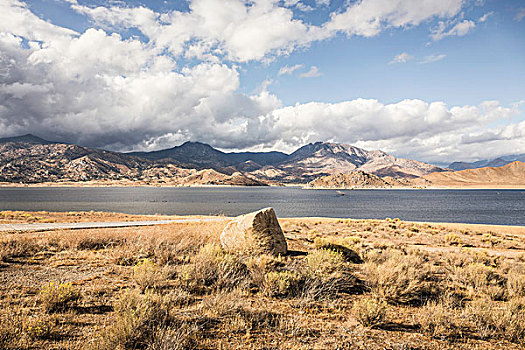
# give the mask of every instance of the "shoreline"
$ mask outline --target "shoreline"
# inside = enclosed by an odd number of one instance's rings
[[[449,229],[471,229],[504,233],[525,234],[525,225],[492,224],[472,223],[448,222],[415,221],[411,220],[400,220],[397,218],[373,219],[366,219],[342,217],[322,217],[311,216],[307,217],[280,217],[277,219],[287,222],[295,222],[299,221],[307,223],[310,222],[336,222],[340,221],[357,222],[379,222],[399,220],[404,223],[410,224],[440,226]],[[232,216],[208,215],[155,215],[133,214],[114,212],[92,211],[75,211],[73,215],[84,217],[83,221],[69,221],[86,223],[93,222],[113,222],[107,220],[101,221],[100,215],[111,217],[130,217],[134,218],[130,222],[138,220],[142,218],[152,221],[179,220],[193,220],[206,221],[212,219],[217,219],[230,220],[236,218]],[[51,216],[67,214],[69,212],[51,211],[30,211],[26,210],[22,211],[4,210],[0,213],[18,213],[22,215],[27,214],[40,214],[45,213]],[[89,221],[89,215],[93,216]],[[33,223],[38,224],[38,222]]]
[[[107,183],[101,182],[66,182],[62,183],[58,182],[32,183],[14,183],[0,182],[0,189],[3,188],[108,188],[113,187],[117,188],[121,187],[182,188],[267,188],[280,187],[284,188],[293,187],[300,188],[306,190],[330,190],[334,191],[373,190],[525,190],[525,184],[521,185],[506,185],[484,186],[469,185],[465,186],[438,186],[416,187],[365,187],[343,188],[315,187],[310,187],[305,184],[269,184],[266,186],[227,185],[218,185],[202,184],[188,185],[144,183],[136,182]]]

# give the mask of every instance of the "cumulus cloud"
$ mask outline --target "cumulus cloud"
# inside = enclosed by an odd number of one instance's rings
[[[463,5],[463,0],[442,0],[438,1],[430,0],[393,0],[389,1],[379,0],[363,0],[352,4],[345,11],[338,13],[333,13],[330,21],[323,26],[329,31],[342,31],[349,35],[358,35],[369,37],[377,35],[385,28],[395,28],[413,26],[417,25],[426,20],[433,17],[449,18],[458,14]]]
[[[364,0],[347,5],[343,12],[332,12],[329,20],[318,26],[306,23],[294,18],[291,6],[306,6],[303,2],[292,0],[284,0],[284,6],[277,0],[259,0],[248,3],[242,0],[191,0],[189,4],[190,12],[173,11],[168,13],[156,13],[149,9],[142,7],[131,8],[114,6],[93,8],[77,4],[72,4],[73,9],[90,17],[95,23],[103,28],[120,27],[138,28],[156,47],[170,50],[175,55],[186,54],[190,57],[214,59],[225,57],[230,60],[245,62],[253,60],[267,60],[269,56],[287,54],[299,47],[304,47],[315,41],[327,39],[341,33],[368,37],[377,35],[384,29],[414,26],[433,17],[448,18],[457,15],[463,5],[463,0],[443,0],[438,2],[433,0]],[[316,3],[325,7],[330,2],[326,0],[320,0]]]
[[[322,76],[322,74],[316,66],[311,66],[309,70],[309,71],[306,72],[299,75],[302,78],[312,78]]]
[[[476,106],[457,106],[449,107],[443,102],[427,102],[419,100],[404,100],[397,103],[384,104],[376,100],[364,99],[358,99],[335,104],[315,102],[277,109],[270,114],[275,122],[273,134],[284,135],[281,139],[289,150],[298,145],[310,142],[330,140],[354,144],[369,149],[381,149],[410,157],[417,154],[419,159],[434,162],[447,161],[454,157],[474,158],[484,152],[483,148],[465,141],[464,135],[474,135],[485,132],[497,133],[505,136],[498,139],[485,140],[488,142],[505,140],[505,144],[497,142],[488,146],[493,153],[496,144],[502,148],[498,152],[523,152],[525,148],[525,122],[518,124],[509,124],[500,131],[491,130],[488,126],[495,122],[508,120],[512,116],[521,112],[517,107],[504,107],[495,101],[489,101]]]
[[[394,0],[390,1],[366,0],[351,3],[340,12],[332,14],[326,23],[316,26],[294,19],[292,11],[275,0],[246,2],[239,0],[191,0],[188,12],[175,11],[159,13],[144,7],[113,6],[90,8],[70,0],[72,8],[94,21],[94,27],[80,33],[48,23],[32,13],[25,3],[17,0],[5,0],[0,3],[0,137],[31,132],[43,137],[116,150],[150,150],[169,147],[187,140],[198,140],[223,148],[279,149],[291,151],[307,142],[330,140],[355,144],[368,149],[381,149],[429,161],[439,161],[466,152],[473,156],[480,152],[520,151],[524,153],[524,123],[511,123],[499,129],[490,126],[519,112],[520,105],[506,107],[492,101],[475,106],[448,106],[444,103],[409,100],[386,104],[376,100],[360,99],[338,103],[314,102],[287,107],[263,85],[256,93],[240,93],[240,63],[252,60],[267,60],[276,55],[286,55],[298,47],[342,33],[350,35],[373,36],[388,28],[403,28],[417,25],[431,17],[448,18],[458,14],[463,4],[462,0]],[[118,32],[126,28],[137,28],[144,37],[123,38]],[[280,74],[291,74],[303,66],[281,67]],[[321,74],[315,65],[301,76],[313,77]],[[428,62],[442,59],[445,55],[434,55]]]
[[[397,55],[389,62],[389,64],[400,63],[405,63],[409,61],[410,60],[414,59],[414,56],[411,55],[405,52],[402,53]]]

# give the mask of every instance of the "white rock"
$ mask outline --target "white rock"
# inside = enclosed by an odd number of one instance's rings
[[[260,253],[266,253],[274,255],[283,255],[287,253],[287,244],[283,233],[273,208],[266,208],[255,212],[236,217],[225,227],[221,234],[220,239],[222,245],[224,249],[238,252],[259,254]]]

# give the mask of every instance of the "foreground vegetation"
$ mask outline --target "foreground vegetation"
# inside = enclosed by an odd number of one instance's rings
[[[285,257],[235,255],[222,250],[217,239],[226,222],[161,225],[154,227],[0,234],[0,349],[250,349],[439,349],[446,348],[521,349],[525,344],[525,230],[498,229],[486,230],[408,223],[396,220],[283,219],[281,223],[291,252]]]

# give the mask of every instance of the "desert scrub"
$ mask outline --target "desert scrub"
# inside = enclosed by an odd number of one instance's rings
[[[385,301],[375,298],[371,298],[365,297],[355,302],[352,308],[353,313],[360,324],[366,327],[373,327],[378,326],[385,323],[386,318],[387,314],[387,304]]]
[[[525,344],[525,298],[517,298],[505,303],[497,304],[487,299],[480,299],[472,301],[468,306],[465,311],[474,328],[482,338],[490,339],[491,338],[499,338],[514,342],[521,344]]]
[[[23,334],[31,341],[39,339],[52,339],[54,335],[54,330],[58,324],[58,320],[54,317],[28,317],[24,319],[23,326]]]
[[[507,273],[506,294],[506,298],[509,299],[521,297],[525,297],[525,270],[522,264],[518,266],[513,266]]]
[[[327,249],[316,249],[308,254],[306,258],[306,273],[309,275],[319,277],[339,271],[343,270],[345,267],[345,260],[342,253],[335,251]]]
[[[3,237],[5,238],[0,239],[0,261],[7,262],[14,258],[33,256],[37,252],[44,248],[41,244],[34,239],[22,238],[7,238]]]
[[[189,350],[196,349],[197,345],[197,335],[199,331],[199,327],[194,324],[183,323],[175,329],[171,328],[163,328],[158,330],[146,350]]]
[[[250,283],[250,275],[248,269],[244,263],[235,255],[227,253],[218,245],[209,243],[203,246],[195,256],[194,255],[189,264],[181,266],[179,277],[182,284],[191,291],[199,293],[211,290],[231,290],[237,287],[249,287]]]
[[[139,289],[143,292],[148,289],[155,289],[161,287],[165,282],[168,276],[167,270],[159,267],[159,266],[149,259],[142,259],[138,264],[133,267],[133,280],[137,285]]]
[[[457,309],[451,300],[443,299],[438,301],[431,301],[420,308],[417,314],[417,320],[422,332],[434,338],[451,340],[461,338],[463,335],[465,322],[461,310]]]
[[[298,295],[304,282],[302,275],[294,271],[270,271],[265,274],[263,283],[262,287],[262,291],[264,295],[272,297],[293,297]]]
[[[171,307],[168,299],[150,291],[142,294],[137,290],[128,290],[122,292],[115,306],[115,318],[113,323],[107,328],[99,341],[94,348],[102,350],[117,349],[144,349],[153,342],[156,332],[163,330],[170,325],[171,319],[169,311]]]
[[[485,265],[480,263],[472,263],[462,267],[456,267],[448,274],[450,280],[448,288],[464,293],[467,298],[473,298],[487,296],[494,300],[502,300],[505,294],[506,288],[506,279],[494,267]]]
[[[318,237],[314,239],[314,247],[318,250],[320,249],[332,251],[341,254],[345,261],[355,263],[361,263],[363,262],[361,258],[358,253],[354,250],[356,246],[361,244],[361,239],[357,237],[348,237],[341,239],[334,240],[330,240]]]
[[[0,349],[7,349],[16,348],[22,334],[22,327],[20,317],[11,311],[6,310],[2,310],[2,312],[0,315]]]
[[[278,327],[281,317],[279,314],[266,310],[260,310],[251,306],[242,297],[243,291],[238,289],[231,292],[221,292],[205,297],[201,304],[198,312],[208,318],[216,320],[221,322],[223,327],[225,327],[224,331],[230,334],[235,333],[243,333],[248,334],[252,331],[262,329],[266,331],[274,329]]]
[[[47,313],[61,312],[66,311],[75,307],[78,300],[80,299],[81,295],[71,283],[60,283],[50,282],[45,285],[42,288],[39,295],[41,303]]]
[[[301,296],[307,299],[317,300],[333,298],[339,293],[344,292],[350,293],[359,289],[359,280],[351,273],[349,263],[346,262],[342,253],[327,249],[318,249],[309,253],[305,260],[304,267],[300,266],[296,267],[303,277]]]
[[[457,234],[451,233],[449,233],[444,236],[444,238],[445,242],[449,245],[461,246],[463,243],[462,239]]]
[[[432,271],[432,266],[422,256],[414,254],[405,255],[398,251],[391,250],[384,252],[380,258],[370,260],[364,266],[366,281],[369,287],[376,296],[393,304],[409,304],[414,305],[423,304],[425,301],[438,295],[437,283]]]

